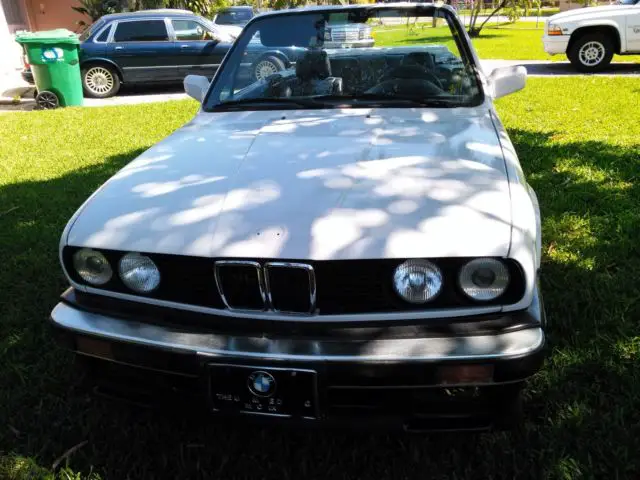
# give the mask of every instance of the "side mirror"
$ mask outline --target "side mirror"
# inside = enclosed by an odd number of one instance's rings
[[[190,97],[201,103],[209,87],[210,83],[206,77],[198,75],[187,75],[184,79],[183,83],[185,91]]]
[[[494,98],[500,98],[523,89],[525,87],[527,74],[526,68],[522,66],[512,66],[508,67],[502,67],[494,69],[488,78],[489,85],[491,90],[491,96]]]

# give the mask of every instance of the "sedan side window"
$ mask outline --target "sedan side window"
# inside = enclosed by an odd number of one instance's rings
[[[109,35],[109,34],[111,30],[111,26],[105,28],[96,39],[95,41],[98,42],[107,42]]]
[[[199,23],[192,20],[181,20],[173,19],[171,22],[176,36],[176,40],[181,41],[206,41],[215,39],[215,35]]]
[[[168,34],[164,20],[148,20],[146,21],[132,21],[122,22],[118,24],[114,35],[114,42],[141,42],[164,41],[168,41]]]

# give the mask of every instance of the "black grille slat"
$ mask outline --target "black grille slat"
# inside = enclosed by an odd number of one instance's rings
[[[425,304],[410,304],[401,299],[393,289],[392,279],[395,268],[402,263],[403,259],[354,260],[313,262],[317,283],[317,306],[320,315],[395,312],[466,307],[480,305],[462,294],[457,284],[458,270],[470,259],[460,258],[449,259],[430,259],[443,271],[443,287],[441,293],[431,301]],[[513,263],[508,262],[512,281],[505,294],[495,300],[481,303],[485,306],[513,303],[523,295],[524,289],[521,272]]]
[[[271,300],[274,309],[284,312],[319,315],[360,314],[458,308],[481,306],[510,305],[521,299],[525,291],[524,273],[514,260],[505,261],[512,280],[504,295],[487,302],[475,302],[464,295],[457,284],[458,271],[471,258],[449,258],[429,259],[442,270],[444,282],[442,292],[433,300],[423,305],[406,303],[395,292],[392,285],[393,271],[406,259],[380,259],[312,261],[289,259],[275,262],[265,258],[238,260],[209,258],[139,252],[152,258],[162,274],[159,288],[143,296],[150,298],[219,309],[227,307],[242,310],[266,310],[269,305],[265,305],[266,290],[260,290],[260,281],[264,287],[265,279],[260,277],[265,268],[275,264],[284,265],[281,272],[274,270]],[[63,260],[72,280],[80,284],[86,284],[74,270],[72,259],[79,247],[68,246],[63,249]],[[105,290],[136,295],[125,286],[116,273],[111,280],[100,288]],[[115,272],[119,261],[127,252],[102,250]],[[214,271],[221,268],[234,276],[222,279],[222,291],[227,299],[225,306]],[[313,276],[313,289],[310,285],[308,274]]]
[[[269,290],[271,297],[272,307],[276,310],[284,312],[305,313],[310,312],[312,306],[311,301],[309,275],[307,271],[299,268],[277,267],[270,267],[268,270]]]
[[[218,264],[216,267],[216,280],[221,294],[228,307],[233,309],[250,310],[260,310],[264,309],[264,301],[259,270],[253,265]]]
[[[327,403],[330,410],[340,410],[354,413],[365,410],[373,410],[383,413],[391,413],[401,411],[409,411],[413,414],[423,413],[428,414],[449,415],[457,413],[472,401],[477,407],[483,407],[488,410],[491,404],[490,397],[487,392],[491,389],[480,389],[476,387],[450,388],[452,389],[423,387],[397,388],[392,387],[382,388],[333,387],[328,387],[327,396]]]

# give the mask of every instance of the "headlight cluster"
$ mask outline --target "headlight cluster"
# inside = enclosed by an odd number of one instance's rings
[[[510,279],[509,271],[505,264],[499,260],[492,258],[477,258],[469,261],[462,266],[458,273],[458,284],[462,292],[471,299],[480,302],[484,302],[494,300],[504,293],[509,285]],[[398,295],[406,301],[415,304],[424,304],[436,298],[442,290],[444,282],[442,273],[438,266],[428,260],[420,259],[412,259],[404,262],[396,268],[393,277],[394,288]]]
[[[137,293],[150,293],[159,286],[161,277],[157,267],[151,258],[137,253],[127,253],[118,261],[118,272],[120,279],[125,286]],[[108,260],[101,252],[92,249],[84,248],[73,253],[73,266],[76,272],[86,283],[96,286],[103,286],[113,278],[113,269]]]
[[[113,271],[108,261],[104,255],[97,251],[89,249],[83,249],[76,252],[73,257],[73,266],[80,277],[89,284],[98,286],[106,284],[113,277]]]
[[[426,260],[408,260],[396,268],[393,280],[396,291],[402,298],[411,303],[420,304],[425,303],[436,297],[442,289],[443,279],[440,269],[432,263]]]
[[[478,301],[489,301],[495,299],[504,293],[509,283],[509,273],[507,268],[503,263],[498,260],[490,258],[480,258],[468,262],[461,270],[459,276],[459,284],[461,289],[468,297]]]

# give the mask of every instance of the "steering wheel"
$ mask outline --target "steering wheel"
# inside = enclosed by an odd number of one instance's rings
[[[425,80],[430,82],[442,90],[445,90],[439,78],[433,73],[421,65],[413,64],[409,64],[407,65],[400,65],[392,69],[384,74],[381,80],[382,82],[394,79],[416,79]]]
[[[365,92],[369,94],[379,94],[392,96],[397,95],[409,97],[424,98],[437,96],[441,96],[445,91],[441,88],[429,80],[417,79],[408,79],[398,78],[383,81]]]

